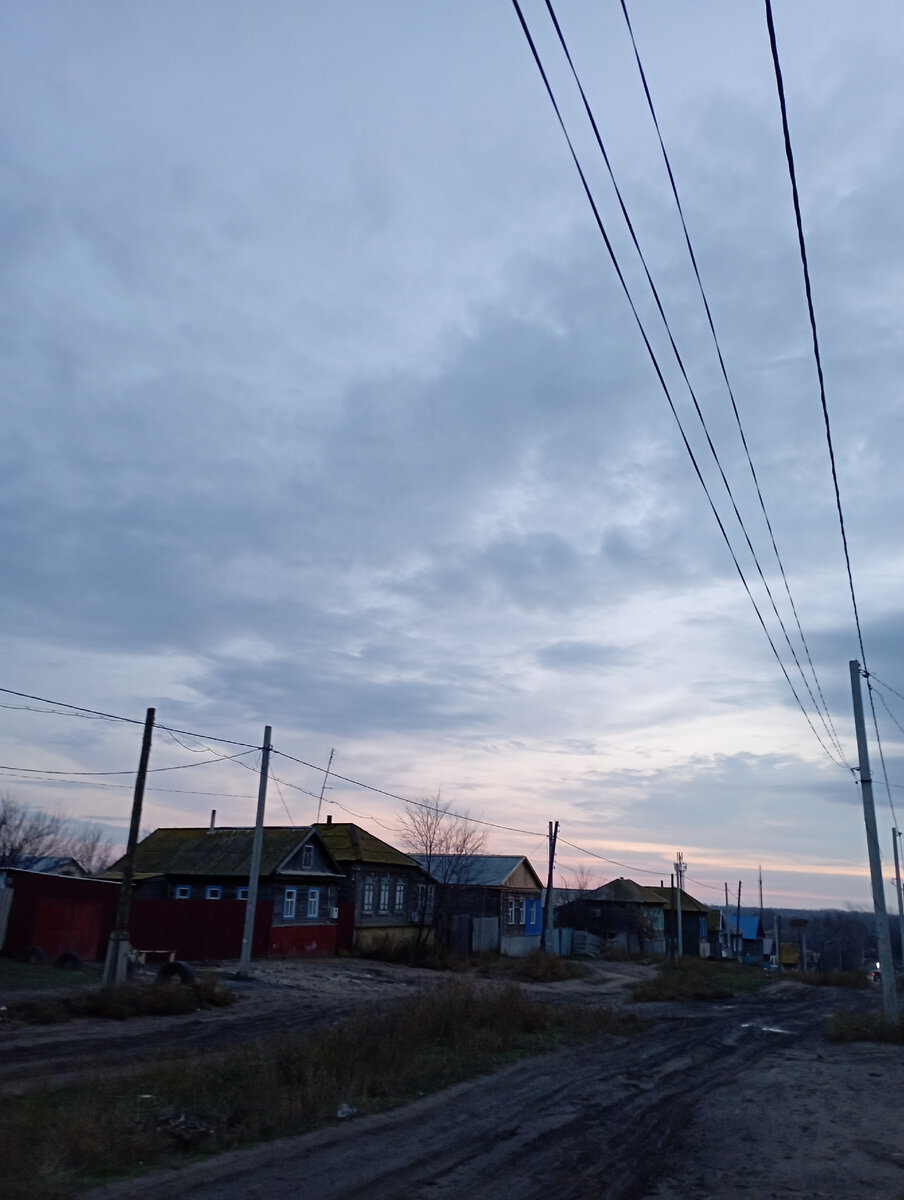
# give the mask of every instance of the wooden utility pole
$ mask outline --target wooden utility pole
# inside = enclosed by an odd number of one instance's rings
[[[868,850],[879,954],[884,1015],[888,1022],[897,1022],[898,1012],[893,960],[885,896],[871,779],[860,682],[860,663],[852,659],[849,664],[859,761],[860,781]]]
[[[124,981],[127,975],[129,943],[129,923],[134,873],[134,861],[140,826],[141,812],[155,717],[155,708],[148,708],[146,715],[139,764],[134,790],[132,811],[121,885],[114,927],[110,936],[102,978],[102,987],[109,987]]]
[[[239,977],[248,977],[250,973],[250,963],[253,940],[255,911],[258,888],[269,763],[269,758],[271,747],[271,726],[265,727],[261,761],[257,812],[252,847],[252,853],[243,939],[238,973]]]
[[[331,747],[327,768],[325,770],[323,782],[321,787],[318,801],[317,816],[316,820],[319,825],[321,816],[321,809],[324,793],[326,788],[332,762],[334,755],[334,748]]]
[[[545,953],[550,947],[550,941],[548,934],[552,909],[552,898],[556,844],[559,825],[558,821],[548,823],[548,873],[541,936],[541,948]]]
[[[742,884],[739,880],[737,898],[737,925],[738,951],[737,956],[739,963],[742,959],[743,955],[743,940],[741,930],[741,890]]]

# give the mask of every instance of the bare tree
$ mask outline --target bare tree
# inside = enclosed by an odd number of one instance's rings
[[[115,855],[112,847],[104,841],[101,829],[97,826],[81,826],[62,814],[46,812],[23,804],[12,792],[4,791],[0,796],[0,868],[15,868],[37,858],[54,857],[72,857],[90,874],[104,869]]]
[[[453,812],[449,804],[443,800],[439,788],[434,795],[406,803],[400,822],[400,830],[404,844],[420,863],[431,880],[419,890],[418,900],[419,928],[418,942],[422,944],[431,930],[444,930],[449,904],[449,894],[452,887],[469,883],[473,870],[473,857],[483,852],[486,840],[486,832],[473,823],[467,815]]]

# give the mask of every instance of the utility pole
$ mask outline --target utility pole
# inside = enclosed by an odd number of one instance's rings
[[[677,929],[675,901],[675,876],[673,872],[670,876],[670,909],[673,920],[673,927]],[[670,964],[674,967],[676,955],[676,948],[677,940],[674,934],[669,940],[668,945]]]
[[[549,949],[549,941],[548,934],[550,918],[552,911],[552,898],[556,844],[559,825],[559,821],[549,821],[548,826],[548,871],[543,920],[541,934],[541,950],[545,952]]]
[[[859,662],[852,659],[849,663],[855,724],[859,758],[860,781],[867,841],[879,953],[884,1016],[888,1022],[897,1022],[898,1010],[888,917],[886,907],[877,829],[862,702]]]
[[[743,940],[741,932],[741,892],[742,884],[739,880],[737,898],[737,918],[738,952],[737,956],[739,963],[742,959],[743,955]]]
[[[325,773],[319,796],[316,823],[320,824],[322,802],[327,783],[334,754],[334,748],[331,747],[328,763]]]
[[[762,925],[764,912],[763,897],[763,887],[762,868],[759,864],[758,871],[759,893],[759,915],[762,932]]]
[[[892,828],[896,882],[899,919],[899,940],[902,965],[904,965],[904,896],[902,896],[902,886],[899,857],[898,841],[901,835],[897,829]]]
[[[681,897],[683,885],[683,877],[686,866],[682,852],[678,850],[676,854],[675,871],[677,882],[677,891],[676,895],[677,905],[676,915],[677,925],[677,952],[679,957],[683,957],[683,939]]]
[[[124,981],[127,975],[129,941],[129,922],[134,874],[134,861],[139,832],[142,804],[155,718],[155,708],[148,708],[146,715],[139,764],[134,790],[132,811],[121,885],[114,927],[110,936],[102,978],[102,987],[109,987]]]
[[[241,954],[238,972],[239,977],[247,978],[250,974],[250,962],[253,942],[254,922],[261,858],[264,816],[271,745],[271,726],[265,727],[261,761],[257,812],[253,839],[248,894]]]

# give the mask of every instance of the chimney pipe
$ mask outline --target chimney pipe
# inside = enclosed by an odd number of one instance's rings
[[[211,814],[209,832],[213,832],[215,829],[216,813],[216,809],[212,809]]]
[[[326,821],[327,826],[332,824],[332,814],[327,814]]]

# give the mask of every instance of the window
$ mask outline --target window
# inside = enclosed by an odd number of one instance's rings
[[[405,883],[403,879],[397,879],[395,885],[394,908],[394,912],[403,912],[405,904]]]
[[[374,902],[375,882],[373,877],[366,877],[364,881],[363,894],[362,911],[367,914],[373,913],[374,907]]]
[[[208,885],[205,889],[205,899],[210,900],[218,900],[222,899],[222,887],[218,885]]]
[[[302,849],[302,854],[301,865],[303,870],[310,870],[313,866],[313,854],[314,848],[312,844],[306,844]]]
[[[418,919],[422,916],[429,917],[432,913],[434,905],[435,895],[435,885],[427,885],[420,882],[417,886],[417,898],[416,902]]]
[[[517,926],[525,924],[525,899],[522,897],[507,898],[507,924]]]
[[[187,899],[191,897],[191,885],[177,885],[174,890],[174,899]]]
[[[380,879],[379,904],[379,913],[386,913],[389,911],[390,877],[385,876]]]
[[[290,920],[295,919],[296,913],[296,906],[297,888],[286,888],[284,892],[282,916],[284,920]]]
[[[308,888],[307,907],[307,918],[318,918],[320,909],[320,888]]]
[[[236,900],[243,900],[247,901],[249,894],[249,888],[246,886],[236,888]]]

